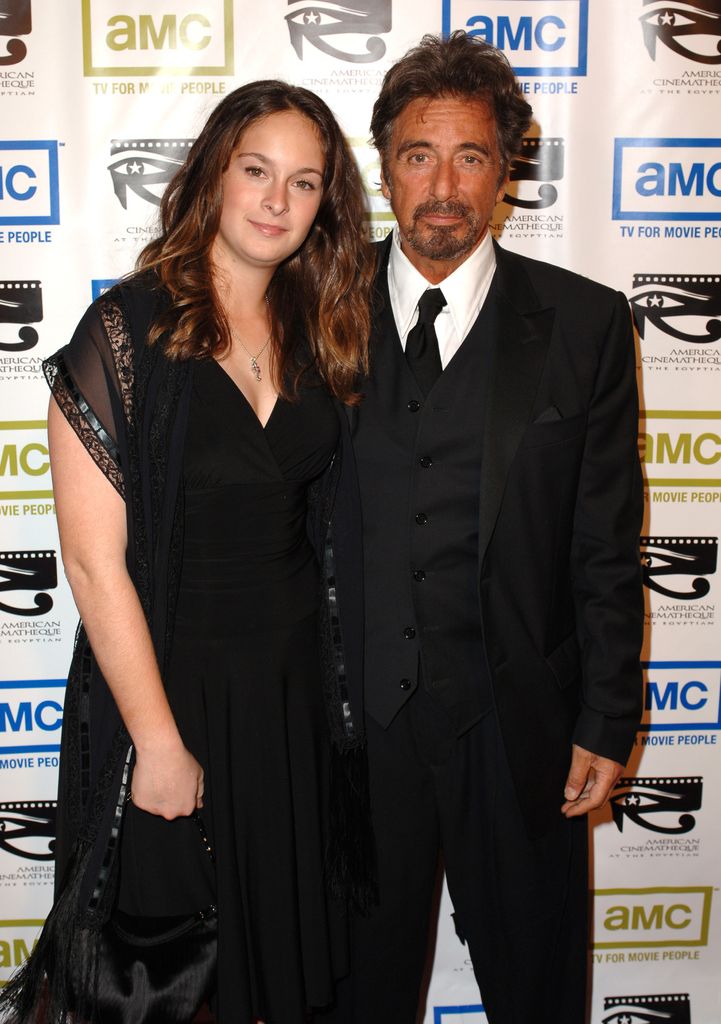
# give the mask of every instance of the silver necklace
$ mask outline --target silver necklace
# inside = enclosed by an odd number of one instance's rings
[[[269,334],[259,352],[255,355],[250,352],[239,337],[234,329],[231,329],[232,336],[238,343],[250,359],[251,371],[258,382],[262,382],[261,368],[258,361],[267,348],[271,340],[271,334]]]
[[[259,383],[262,381],[261,369],[258,361],[267,348],[271,340],[272,332],[272,327],[261,349],[254,355],[247,348],[233,327],[230,325],[231,334],[248,356],[250,358],[251,372]],[[269,302],[267,294],[265,297],[266,313],[269,317]]]

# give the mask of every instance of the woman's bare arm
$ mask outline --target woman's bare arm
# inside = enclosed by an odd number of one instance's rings
[[[52,473],[63,565],[96,659],[108,684],[136,750],[136,762],[132,783],[133,803],[144,810],[170,819],[189,814],[203,803],[203,770],[184,745],[168,704],[143,610],[126,567],[127,528],[124,502],[90,457],[52,397],[47,418]]]

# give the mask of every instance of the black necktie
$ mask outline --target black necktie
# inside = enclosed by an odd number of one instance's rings
[[[419,315],[417,323],[408,334],[405,352],[407,361],[424,395],[428,394],[442,370],[438,341],[434,326],[435,319],[447,303],[440,288],[434,288],[425,290],[419,301],[418,306]]]

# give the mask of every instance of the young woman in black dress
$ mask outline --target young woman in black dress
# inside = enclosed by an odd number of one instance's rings
[[[113,913],[170,920],[214,904],[218,909],[217,985],[209,996],[221,1024],[302,1024],[311,1008],[332,1002],[334,980],[346,968],[342,916],[328,889],[368,891],[361,856],[355,878],[336,876],[327,858],[334,845],[329,777],[332,741],[338,763],[357,755],[361,741],[354,711],[328,667],[338,661],[338,621],[323,656],[324,588],[328,551],[327,527],[345,427],[341,404],[356,402],[355,381],[367,364],[368,296],[372,274],[359,174],[338,126],[324,102],[305,90],[268,80],[238,88],[215,109],[161,203],[162,233],[140,256],[137,272],[91,306],[70,343],[45,366],[53,392],[49,413],[51,461],[63,560],[82,621],[69,681],[60,786],[57,901],[15,1006],[28,1005],[28,991],[42,971],[50,977],[51,1020],[66,1019],[70,988],[92,1016],[92,994],[75,992],[65,961],[97,956],[96,937]],[[191,815],[199,809],[216,855],[211,863]],[[315,522],[316,550],[309,540],[308,517]]]

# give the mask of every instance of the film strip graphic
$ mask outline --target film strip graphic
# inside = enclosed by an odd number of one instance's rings
[[[694,344],[711,344],[721,339],[721,275],[634,274],[630,302],[640,338],[645,341],[647,322],[671,338]],[[693,318],[694,329],[693,333],[673,323],[681,318]],[[687,321],[684,326],[690,326]]]
[[[0,284],[0,324],[22,325],[16,334],[19,340],[10,342],[0,338],[0,351],[20,352],[31,349],[38,342],[38,333],[30,324],[42,321],[43,317],[42,286],[39,280],[13,280],[1,279]]]
[[[689,812],[700,810],[702,803],[703,777],[623,777],[616,783],[610,799],[612,816],[619,832],[623,831],[625,818],[651,832],[667,835],[679,835],[689,833],[694,827],[697,819]],[[670,825],[651,820],[658,814],[662,814],[673,819]]]
[[[0,803],[0,849],[12,854],[26,859],[38,861],[48,861],[53,859],[56,833],[57,801],[11,801]]]
[[[33,616],[45,614],[53,608],[53,599],[46,591],[57,588],[57,559],[55,550],[47,551],[22,551],[0,552],[0,594],[34,591],[33,607],[12,605],[0,599],[0,610],[18,616]]]
[[[718,557],[718,537],[683,537],[641,536],[640,544],[643,583],[651,590],[668,597],[685,600],[692,600],[704,597],[709,593],[711,585],[707,577],[716,573]],[[677,586],[673,587],[670,582],[670,576],[678,580]]]
[[[159,206],[164,189],[185,161],[194,139],[142,139],[112,140],[110,150],[112,161],[108,166],[115,194],[123,208],[127,209],[129,191],[150,204]]]
[[[656,1024],[691,1024],[689,993],[604,997],[604,1015],[601,1020],[601,1024],[634,1024],[647,1021]]]
[[[558,197],[558,191],[551,182],[561,180],[564,174],[565,154],[565,142],[563,138],[526,138],[522,140],[521,152],[511,163],[509,178],[510,182],[539,182],[536,199],[525,199],[506,191],[503,201],[511,206],[531,210],[545,209],[555,203]]]

